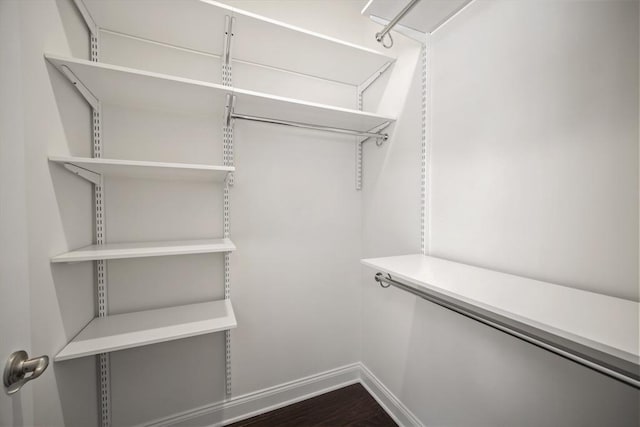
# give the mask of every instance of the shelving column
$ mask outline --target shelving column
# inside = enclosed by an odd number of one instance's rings
[[[98,367],[100,378],[99,384],[100,390],[100,399],[101,427],[107,427],[111,426],[110,399],[110,362],[109,353],[100,353],[98,357]],[[100,185],[94,185],[95,238],[96,244],[100,245],[106,243],[105,216],[103,178],[101,174]],[[97,311],[98,317],[106,317],[108,313],[107,272],[106,260],[96,260],[97,300]],[[102,158],[101,115],[101,105],[99,101],[92,109],[92,124],[93,158]],[[99,63],[99,33],[96,28],[90,28],[90,61]]]
[[[226,15],[225,20],[225,32],[222,61],[222,85],[232,87],[232,73],[231,52],[233,37],[233,26],[235,19],[233,16]],[[233,166],[233,120],[230,115],[233,108],[234,95],[227,95],[227,100],[223,125],[223,166]],[[234,177],[233,171],[228,174],[223,192],[223,238],[230,238],[230,186],[233,185]],[[231,360],[231,330],[225,330],[225,393],[226,397],[230,397],[232,393]],[[230,299],[230,252],[224,252],[224,297],[226,300]]]

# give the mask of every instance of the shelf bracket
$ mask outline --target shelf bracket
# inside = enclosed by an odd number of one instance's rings
[[[87,27],[92,35],[97,35],[99,29],[92,17],[83,1],[84,0],[74,0],[74,3],[81,15],[84,20]]]
[[[225,18],[225,31],[223,51],[223,57],[224,65],[229,65],[231,60],[232,40],[234,35],[233,30],[233,25],[235,21],[235,18],[227,15]]]
[[[386,63],[379,69],[363,82],[357,86],[357,92],[360,97],[376,80],[384,74],[394,62],[390,62],[392,61]],[[363,108],[359,105],[360,109]]]
[[[231,51],[232,51],[233,31],[233,25],[236,18],[226,15],[225,18],[225,28],[223,45],[222,66],[222,81],[223,85],[228,86],[232,86],[232,67],[231,60],[232,56]]]
[[[101,186],[103,181],[102,180],[102,175],[86,169],[82,168],[70,163],[64,163],[64,167],[71,172],[88,181],[96,185]]]
[[[95,111],[99,108],[99,101],[95,95],[83,84],[67,66],[63,65],[60,68],[60,70],[65,77],[73,84],[78,91]]]

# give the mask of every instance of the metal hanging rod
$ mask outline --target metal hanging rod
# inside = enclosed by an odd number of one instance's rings
[[[379,32],[375,34],[376,41],[380,43],[386,48],[391,48],[393,45],[393,39],[389,33],[398,22],[421,0],[411,0],[398,14],[395,18],[394,18]],[[384,44],[384,39],[387,34],[389,36],[390,44]]]
[[[558,336],[515,320],[428,289],[405,283],[382,273],[378,272],[374,278],[383,288],[387,288],[391,285],[420,297],[433,303],[479,322],[551,352],[620,381],[640,389],[640,373],[637,364]]]
[[[347,135],[353,135],[368,138],[381,139],[385,142],[388,138],[388,134],[384,133],[366,132],[331,127],[319,125],[312,125],[298,122],[279,120],[254,116],[235,113],[231,113],[229,118],[234,119],[245,120],[271,124],[281,125],[300,128],[336,133]]]

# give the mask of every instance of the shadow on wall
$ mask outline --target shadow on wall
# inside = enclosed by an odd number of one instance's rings
[[[97,365],[96,356],[91,356],[60,362],[55,362],[53,365],[57,388],[63,413],[64,423],[65,426],[80,426],[85,427],[98,426],[99,422],[97,371]],[[96,396],[87,400],[87,396]],[[91,409],[86,407],[87,404],[91,405]],[[78,405],[84,405],[80,409]]]
[[[98,409],[96,361],[93,356],[68,361],[51,363],[50,368],[54,376],[65,426],[98,426]],[[57,300],[58,316],[61,320],[63,332],[56,351],[62,349],[94,316],[94,272],[92,263],[84,263],[50,265]],[[92,243],[93,215],[91,207],[92,185],[68,172],[61,166],[49,163],[49,169],[58,210],[57,214],[63,228],[66,246],[53,248],[52,255]],[[59,147],[66,146],[66,150],[59,149],[48,154],[84,156],[90,154],[91,140],[91,111],[88,105],[66,78],[43,58],[45,62],[65,138],[63,142],[51,141],[48,147]],[[81,17],[72,0],[56,0],[56,4],[72,56],[87,59],[89,50],[89,38],[80,36],[87,33]],[[70,52],[49,52],[66,55]]]
[[[508,426],[534,427],[563,425],[570,426],[610,426],[633,427],[640,425],[639,394],[637,389],[494,329],[417,297],[413,308],[406,362],[400,398],[426,425],[467,426],[471,425],[481,427]],[[584,407],[597,408],[592,411],[584,411]]]

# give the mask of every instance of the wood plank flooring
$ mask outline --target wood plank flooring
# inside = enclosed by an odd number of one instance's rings
[[[342,427],[348,426],[357,427],[396,427],[398,426],[373,398],[362,385],[358,383],[306,400],[248,419],[229,425],[228,427]]]

